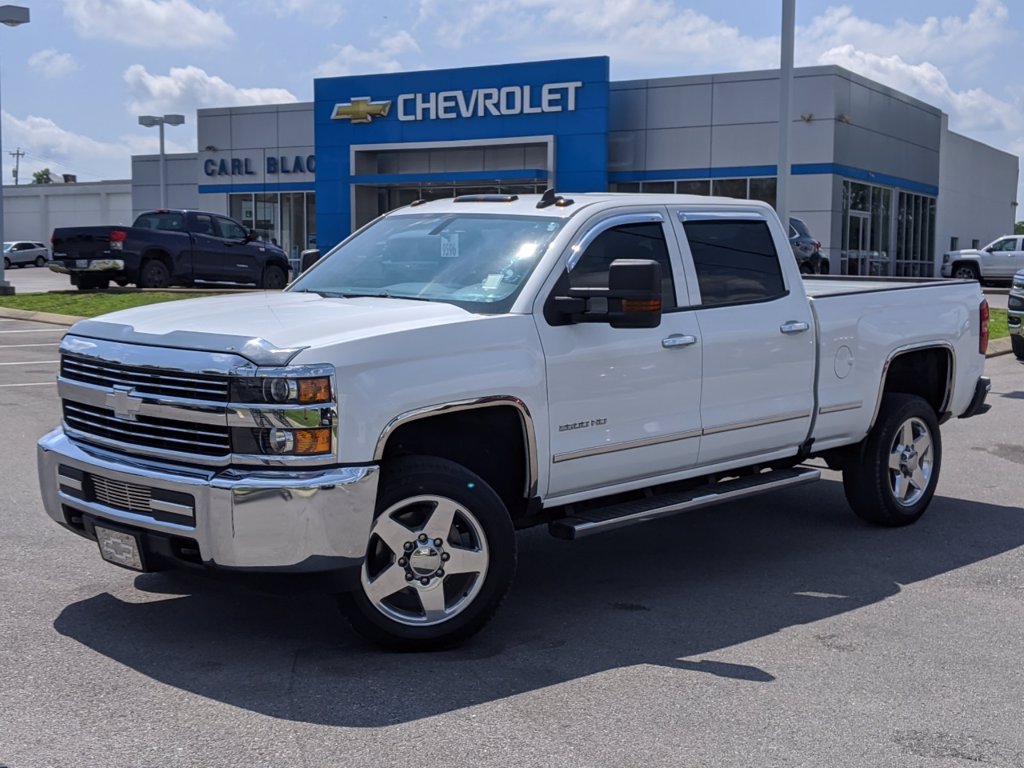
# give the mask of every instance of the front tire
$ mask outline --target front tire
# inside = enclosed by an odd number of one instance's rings
[[[976,265],[969,263],[959,263],[953,266],[952,277],[960,279],[980,281],[980,274]]]
[[[39,268],[43,267],[46,263],[46,259],[42,256],[37,256],[34,262],[35,266]]]
[[[5,270],[7,270],[11,269],[12,263],[9,258],[5,256],[4,259],[4,266]]]
[[[512,522],[503,501],[485,481],[455,462],[432,457],[403,457],[392,462],[383,475],[359,586],[353,592],[339,595],[339,605],[356,631],[375,643],[401,650],[433,650],[458,644],[482,629],[496,611],[510,587],[516,564],[516,542]]]
[[[271,264],[267,266],[264,270],[260,283],[258,287],[263,289],[274,290],[278,290],[284,288],[287,283],[287,277],[285,271],[279,266]]]
[[[851,508],[861,518],[872,523],[893,527],[908,525],[918,521],[933,497],[941,466],[941,436],[936,416],[930,405],[919,396],[895,393],[884,395],[877,422],[865,440],[859,462],[855,457],[843,470],[844,491]]]

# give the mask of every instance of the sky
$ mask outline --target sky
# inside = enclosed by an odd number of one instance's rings
[[[315,77],[497,64],[592,55],[610,56],[612,80],[704,74],[778,68],[782,0],[376,0],[15,0],[30,9],[31,23],[16,27],[0,26],[0,96],[3,183],[12,184],[13,152],[20,148],[20,181],[27,184],[38,169],[76,174],[79,181],[131,178],[130,155],[157,153],[158,130],[137,125],[138,114],[183,113],[187,123],[166,129],[166,152],[196,151],[196,109],[312,100]],[[1024,86],[1019,65],[1024,34],[1024,3],[1020,0],[864,0],[844,4],[817,0],[796,0],[795,65],[836,64],[940,107],[950,116],[950,129],[1019,156],[1024,153]]]

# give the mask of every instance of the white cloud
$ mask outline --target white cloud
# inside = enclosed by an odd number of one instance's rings
[[[1012,37],[1008,23],[1009,12],[1002,0],[977,0],[973,10],[966,18],[956,17],[939,18],[932,16],[917,23],[901,19],[888,26],[857,17],[849,6],[830,7],[798,33],[798,44],[807,53],[850,45],[861,51],[885,56],[896,52],[906,61],[928,61],[939,63],[974,61],[993,49],[996,44],[1007,41]]]
[[[956,90],[950,84],[946,76],[934,65],[928,62],[910,64],[897,55],[882,56],[858,50],[852,44],[829,50],[820,57],[820,63],[838,65],[939,107],[950,115],[951,126],[957,130],[982,130],[1017,131],[1019,124],[1019,109],[979,88]]]
[[[151,74],[143,65],[137,64],[128,68],[123,75],[131,97],[129,108],[133,114],[152,113],[189,113],[199,108],[240,106],[262,104],[294,103],[298,99],[288,90],[280,88],[247,88],[236,86],[195,66],[171,68],[168,75]]]
[[[399,57],[405,54],[420,53],[420,47],[411,34],[402,30],[381,37],[377,45],[371,49],[361,49],[350,44],[338,48],[332,56],[317,67],[314,72],[315,77],[328,77],[380,72],[392,72],[412,68],[402,63]]]
[[[187,0],[64,0],[64,14],[72,19],[77,34],[86,39],[110,40],[121,44],[139,47],[188,48],[222,44],[234,39],[234,33],[220,13],[200,10]]]
[[[29,57],[28,62],[31,67],[45,76],[52,79],[59,79],[79,69],[79,65],[71,54],[65,53],[60,53],[53,49],[43,49]]]
[[[259,0],[256,7],[278,18],[297,17],[319,27],[332,27],[338,23],[344,15],[344,7],[336,0]]]
[[[75,173],[81,181],[121,178],[131,178],[131,154],[155,154],[158,150],[158,137],[154,131],[143,135],[123,135],[113,142],[98,141],[89,137],[66,130],[48,118],[31,116],[20,119],[4,111],[2,116],[5,147],[18,146],[25,154],[20,163],[20,179],[30,181],[32,173],[47,168],[56,173]],[[165,148],[168,153],[195,151],[195,147],[174,141],[169,133]],[[12,163],[4,163],[4,174],[9,180]],[[194,131],[189,139],[194,143]]]

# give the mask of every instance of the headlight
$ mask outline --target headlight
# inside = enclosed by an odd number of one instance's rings
[[[331,386],[329,377],[292,378],[272,377],[236,378],[232,383],[231,401],[238,403],[255,403],[275,405],[309,405],[331,402]]]

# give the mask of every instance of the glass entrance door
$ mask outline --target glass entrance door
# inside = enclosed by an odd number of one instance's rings
[[[844,233],[845,237],[842,246],[843,259],[845,263],[844,273],[851,275],[864,275],[869,274],[869,259],[871,239],[871,213],[852,210],[848,212],[847,226]]]

